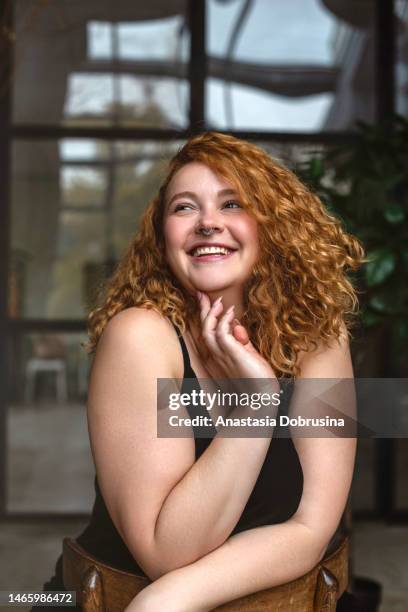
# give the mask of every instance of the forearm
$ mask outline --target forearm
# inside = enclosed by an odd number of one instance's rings
[[[270,438],[229,438],[216,436],[205,451],[167,497],[162,507],[156,523],[154,542],[160,563],[157,576],[193,562],[219,546],[227,539],[237,523],[252,491],[260,471],[270,444]]]
[[[293,580],[311,570],[323,556],[325,547],[307,527],[290,519],[284,523],[257,528],[234,535],[218,548],[197,561],[187,566],[173,571],[163,576],[149,586],[139,600],[135,600],[134,611],[145,609],[138,606],[139,602],[145,603],[152,612],[159,610],[161,605],[170,611],[175,610],[179,612],[205,612],[234,599]],[[131,603],[126,612],[133,612]]]

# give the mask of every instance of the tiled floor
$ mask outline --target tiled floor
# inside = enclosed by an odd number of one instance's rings
[[[50,403],[43,405],[10,407],[8,423],[9,443],[9,501],[8,506],[11,511],[84,512],[90,512],[93,498],[93,485],[94,469],[89,444],[85,406],[81,404],[56,405]]]
[[[359,523],[355,522],[353,532],[353,551],[354,575],[368,578],[378,581],[383,587],[383,597],[381,612],[408,612],[408,526],[387,526],[382,523]]]

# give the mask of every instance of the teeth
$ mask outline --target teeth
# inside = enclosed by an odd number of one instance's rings
[[[214,246],[212,247],[199,247],[193,251],[193,256],[198,256],[208,254],[228,254],[232,251],[228,249],[223,247]]]

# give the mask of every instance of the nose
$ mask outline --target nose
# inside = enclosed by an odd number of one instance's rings
[[[217,216],[217,211],[208,209],[206,210],[202,210],[195,228],[196,233],[199,233],[203,231],[207,231],[212,230],[213,232],[218,231],[218,232],[223,231],[224,225],[222,220],[218,214]]]

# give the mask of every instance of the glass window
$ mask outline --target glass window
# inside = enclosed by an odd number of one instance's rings
[[[373,120],[373,82],[372,14],[354,24],[353,8],[350,3],[350,16],[345,10],[338,15],[338,7],[332,1],[296,0],[289,2],[270,2],[266,0],[221,2],[217,0],[207,0],[207,48],[210,58],[207,85],[207,122],[217,129],[238,129],[285,132],[312,132],[324,130],[346,130],[358,119]]]
[[[395,3],[397,30],[398,35],[396,43],[397,45],[396,79],[396,111],[403,116],[408,117],[408,0],[397,0]]]
[[[96,3],[75,0],[69,3],[69,12],[63,3],[39,6],[32,0],[19,0],[13,4],[16,35],[13,104],[13,123],[27,123],[104,126],[125,124],[137,127],[165,127],[184,128],[188,122],[188,108],[189,88],[186,78],[188,61],[189,33],[186,23],[185,0],[165,4],[160,0],[152,0],[148,3],[109,3],[102,7]]]
[[[60,142],[38,141],[34,142],[18,141],[14,142],[13,159],[11,255],[9,313],[14,317],[83,319],[93,300],[93,293],[120,255],[137,229],[140,216],[160,184],[165,164],[179,146],[178,142],[165,143],[149,141],[137,142],[115,142],[66,139]]]

